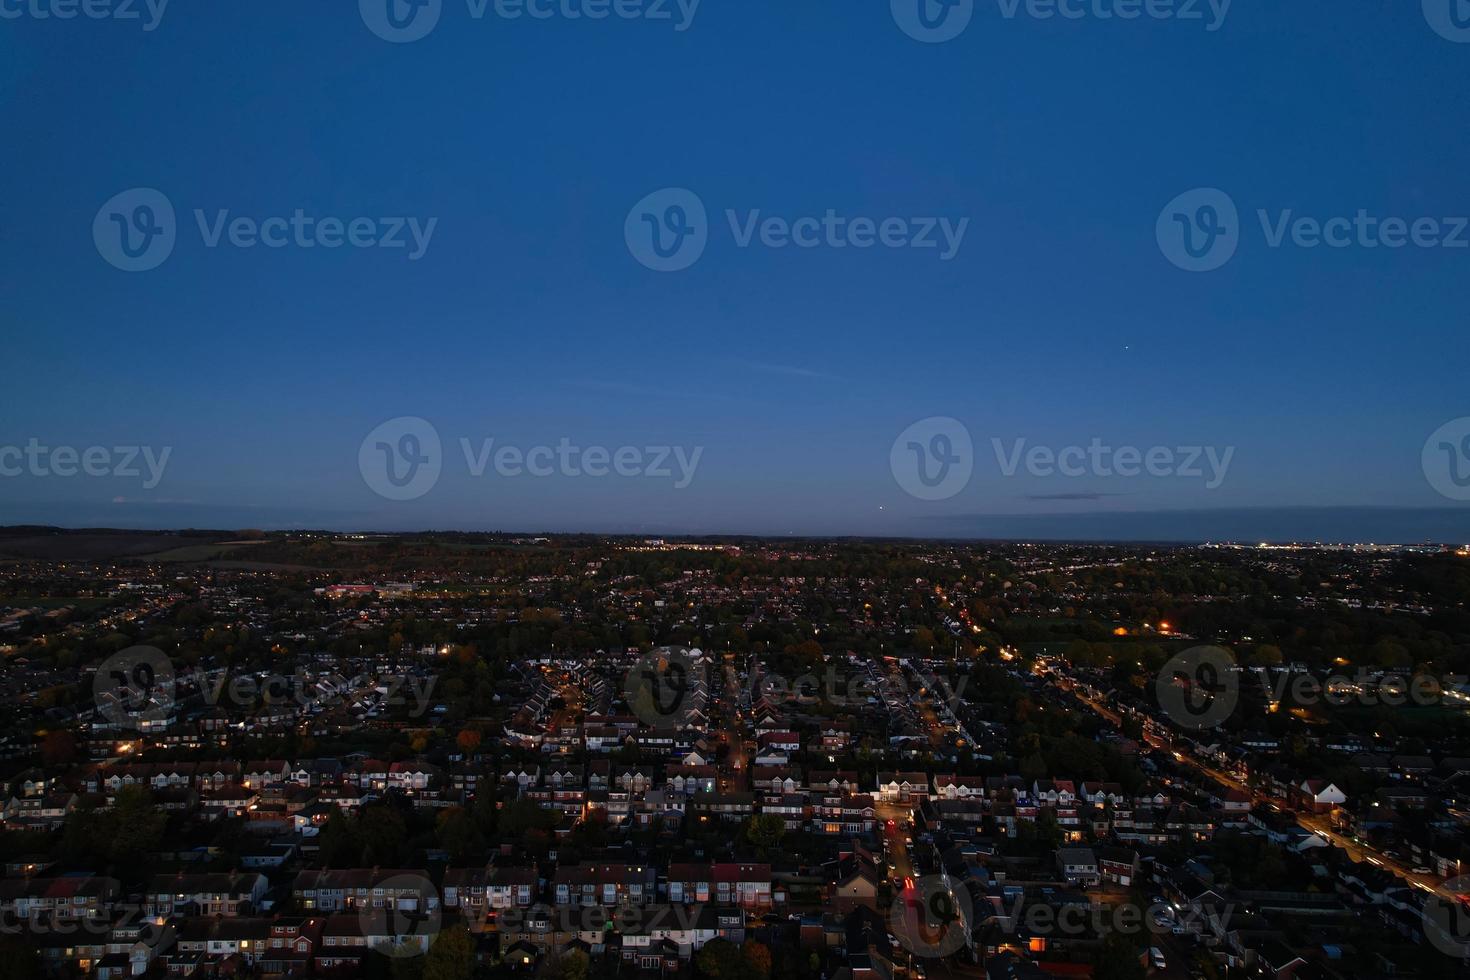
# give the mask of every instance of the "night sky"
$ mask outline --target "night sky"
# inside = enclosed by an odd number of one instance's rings
[[[968,27],[940,44],[914,39],[913,1],[703,0],[692,13],[670,0],[652,17],[511,18],[451,0],[422,39],[390,44],[385,0],[169,4],[152,30],[141,20],[36,18],[50,0],[0,2],[1,241],[0,522],[82,525],[1064,537],[1469,540],[1470,426],[1431,433],[1469,415],[1470,9],[1436,20],[1436,2],[1316,3],[1190,4],[1201,19],[1099,17],[1129,0],[1087,0],[1080,18],[1039,18],[1005,0],[975,0]],[[1035,446],[1056,455],[1094,442],[1156,455],[1132,476],[1085,461],[1075,475],[1023,461]],[[910,454],[951,452],[970,476],[932,500],[899,470]],[[382,453],[438,471],[398,501],[370,471]],[[95,475],[25,461],[30,442],[94,453]],[[173,245],[152,269],[127,272],[121,235]],[[664,272],[639,229],[704,247]],[[532,476],[528,452],[561,445],[595,453]],[[973,448],[933,443],[934,417],[958,420]],[[436,453],[403,424],[373,430],[402,416],[425,420],[441,443]],[[1335,226],[1342,247],[1318,242],[1300,217]],[[1189,256],[1214,227],[1229,249]],[[154,482],[141,447],[169,456]],[[1390,217],[1412,230],[1393,248]]]

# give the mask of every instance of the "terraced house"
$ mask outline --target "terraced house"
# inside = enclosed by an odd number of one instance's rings
[[[675,903],[701,903],[714,902],[720,905],[732,905],[751,910],[769,909],[773,905],[771,866],[767,864],[714,863],[710,864],[671,864],[668,873],[668,901]]]
[[[655,867],[650,864],[604,864],[600,863],[565,866],[558,868],[552,880],[553,903],[559,907],[591,906],[598,905],[611,907],[623,904],[641,905],[653,902],[657,896],[657,876]]]
[[[265,876],[255,873],[223,873],[183,874],[157,875],[151,879],[145,897],[145,914],[152,916],[195,915],[232,917],[251,913],[266,892],[269,884]]]
[[[374,869],[306,870],[297,875],[292,886],[292,896],[298,908],[304,911],[329,912],[389,908],[407,912],[428,911],[438,907],[439,897],[423,869]]]

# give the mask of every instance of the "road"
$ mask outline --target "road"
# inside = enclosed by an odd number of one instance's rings
[[[903,880],[915,877],[915,871],[905,839],[911,832],[904,829],[904,824],[912,819],[913,812],[910,805],[901,803],[877,801],[875,805],[875,811],[880,823],[887,856],[893,861],[894,867],[888,872],[890,876]]]
[[[740,701],[740,686],[734,663],[734,654],[726,654],[723,666],[724,681],[718,696],[716,711],[717,716],[722,716],[724,723],[718,730],[718,739],[729,748],[725,761],[731,772],[730,776],[722,773],[719,782],[719,791],[727,793],[743,791],[750,786],[750,761],[746,746],[746,721]]]
[[[1303,827],[1322,836],[1345,851],[1352,860],[1371,862],[1402,877],[1412,885],[1449,899],[1457,898],[1453,892],[1444,888],[1437,878],[1415,873],[1409,868],[1379,850],[1344,836],[1331,828],[1327,815],[1304,814],[1293,810],[1284,799],[1271,796],[1182,752],[1154,737],[1146,735],[1146,740],[1151,747],[1172,753],[1177,761],[1196,770],[1221,786],[1246,793],[1254,804],[1269,804],[1291,815]],[[1117,713],[1083,694],[1071,685],[1071,693],[1116,727],[1121,727],[1121,719]]]
[[[912,820],[913,810],[911,805],[897,802],[875,801],[875,808],[886,853],[893,861],[893,868],[887,872],[890,878],[896,878],[902,883],[896,891],[896,901],[914,901],[921,893],[918,887],[909,887],[907,883],[917,881],[919,874],[912,861],[906,840],[912,833],[903,826]],[[923,966],[928,980],[973,980],[987,976],[979,964],[959,962],[952,956],[928,956],[914,951],[914,963]]]

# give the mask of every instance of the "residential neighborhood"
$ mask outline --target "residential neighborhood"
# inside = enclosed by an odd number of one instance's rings
[[[1470,757],[1459,690],[1448,677],[1435,731],[1416,726],[1417,707],[1373,707],[1379,730],[1344,725],[1296,690],[1315,670],[1215,625],[1215,638],[1243,650],[1240,664],[1212,677],[1177,678],[1167,652],[1197,647],[1190,619],[1213,605],[1199,595],[1136,621],[1120,616],[1118,582],[1145,581],[1184,557],[1171,551],[903,548],[883,557],[928,573],[863,575],[869,557],[831,544],[800,548],[745,542],[720,549],[538,542],[542,573],[503,574],[492,556],[476,574],[324,572],[305,577],[165,563],[66,567],[34,560],[0,565],[11,590],[74,592],[70,615],[29,622],[5,641],[13,714],[6,729],[0,913],[9,947],[55,976],[394,976],[452,958],[477,975],[780,976],[781,980],[920,980],[932,976],[1225,978],[1232,972],[1276,978],[1426,977],[1465,966],[1457,935]],[[1461,562],[1459,557],[1321,552],[1300,559],[1337,564],[1353,590],[1384,591],[1388,563]],[[1174,704],[1177,690],[1232,707],[1230,717],[1203,727]],[[1230,575],[1272,575],[1285,559],[1224,551]],[[304,537],[264,543],[287,554],[324,546]],[[418,543],[384,539],[382,555],[412,554]]]

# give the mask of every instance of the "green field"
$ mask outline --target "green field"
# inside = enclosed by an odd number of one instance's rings
[[[238,550],[265,543],[261,541],[230,541],[208,544],[188,545],[150,554],[138,556],[141,560],[164,562],[192,562],[209,561],[228,556],[234,556]]]

